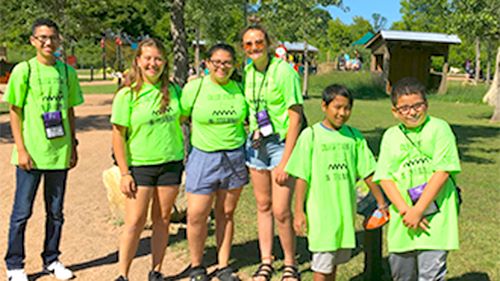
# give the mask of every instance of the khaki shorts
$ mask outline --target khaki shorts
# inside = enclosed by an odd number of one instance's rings
[[[331,274],[335,266],[341,264],[345,263],[349,261],[351,257],[351,249],[340,249],[330,252],[313,252],[312,257],[311,267],[312,271],[321,273],[326,274]]]

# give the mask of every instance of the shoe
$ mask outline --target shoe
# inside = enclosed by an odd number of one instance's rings
[[[234,273],[233,269],[229,266],[228,266],[221,269],[218,269],[216,273],[216,277],[217,277],[219,281],[240,281],[240,278],[234,274]]]
[[[27,275],[24,270],[25,269],[14,269],[12,270],[7,270],[7,280],[10,281],[28,281],[28,279]]]
[[[209,280],[206,269],[202,266],[199,266],[192,268],[189,274],[189,281],[209,281]]]
[[[74,276],[72,271],[68,269],[59,261],[54,261],[49,265],[44,267],[44,271],[49,273],[59,280],[68,280],[73,278]]]
[[[116,279],[114,280],[116,281],[129,281],[127,278],[121,275]]]
[[[150,271],[148,275],[148,281],[164,281],[164,277],[162,273],[157,271]]]

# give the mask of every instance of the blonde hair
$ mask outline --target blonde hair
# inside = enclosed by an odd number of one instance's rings
[[[159,79],[161,86],[160,90],[162,94],[162,98],[160,107],[160,111],[163,113],[166,109],[169,104],[170,100],[170,94],[168,89],[169,83],[170,85],[168,70],[167,52],[165,46],[158,39],[152,38],[148,38],[141,41],[138,46],[132,65],[124,82],[123,87],[130,87],[133,93],[138,93],[142,87],[144,83],[143,77],[140,68],[137,63],[137,59],[141,56],[144,47],[152,47],[158,49],[165,61],[165,65]]]

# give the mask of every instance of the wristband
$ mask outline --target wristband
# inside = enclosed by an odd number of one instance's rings
[[[123,177],[129,175],[131,175],[131,173],[132,172],[128,171],[124,173],[121,173],[122,178]]]

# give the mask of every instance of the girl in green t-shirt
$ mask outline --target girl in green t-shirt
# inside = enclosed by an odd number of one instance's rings
[[[152,229],[151,248],[153,259],[152,269],[147,277],[149,281],[163,280],[161,268],[168,241],[170,214],[177,195],[183,169],[184,148],[180,120],[179,90],[169,82],[166,50],[162,43],[155,39],[145,39],[139,45],[128,77],[123,88],[118,91],[113,102],[111,121],[113,125],[112,139],[114,154],[121,173],[120,188],[125,197],[125,225],[120,239],[119,256],[119,276],[116,281],[126,281],[131,263],[136,253],[140,235],[145,224],[149,203],[153,199],[151,214],[153,224]]]
[[[261,26],[250,26],[242,32],[242,45],[248,58],[253,61],[245,67],[245,94],[249,109],[250,132],[247,143],[247,165],[250,169],[251,178],[257,205],[257,213],[259,237],[259,244],[261,264],[253,276],[254,281],[261,281],[270,280],[274,270],[272,265],[273,259],[272,250],[273,246],[273,219],[275,219],[281,244],[284,254],[284,263],[282,279],[288,281],[300,280],[300,275],[296,266],[295,251],[295,241],[290,204],[293,193],[293,181],[284,170],[298,137],[302,120],[302,99],[299,76],[288,63],[269,54],[270,41],[267,33]]]
[[[208,61],[209,75],[192,81],[184,87],[181,100],[183,115],[191,117],[192,125],[191,143],[193,147],[189,155],[186,167],[186,188],[188,205],[187,212],[187,235],[191,258],[190,280],[201,281],[208,281],[209,278],[202,262],[207,232],[207,220],[215,200],[215,213],[218,268],[216,274],[217,278],[222,281],[231,281],[240,280],[233,274],[233,270],[229,265],[229,261],[234,228],[233,215],[237,205],[243,186],[248,183],[248,174],[245,164],[244,144],[246,136],[244,128],[244,124],[247,114],[245,100],[239,83],[230,78],[234,71],[235,50],[227,44],[219,43],[208,50]]]

